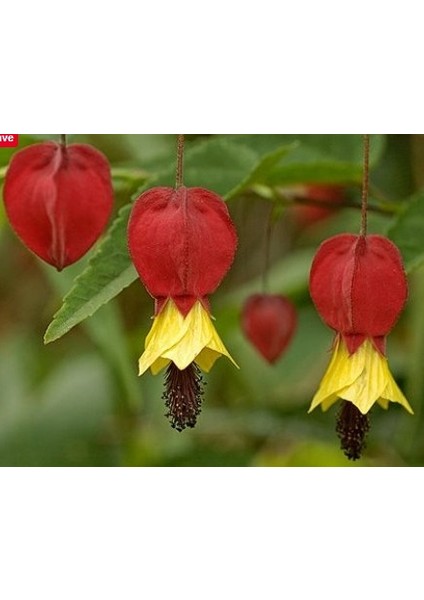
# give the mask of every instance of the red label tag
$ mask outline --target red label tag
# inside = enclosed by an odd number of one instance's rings
[[[0,147],[14,147],[18,146],[19,136],[18,134],[4,134],[0,133]]]

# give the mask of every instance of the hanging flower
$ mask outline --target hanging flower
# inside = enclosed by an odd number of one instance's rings
[[[400,403],[411,414],[412,409],[391,375],[385,354],[386,337],[394,325],[407,300],[407,283],[399,250],[391,241],[380,235],[363,235],[341,234],[326,240],[319,248],[313,261],[310,277],[310,293],[318,312],[326,324],[336,331],[332,358],[317,392],[313,398],[309,412],[319,405],[326,410],[340,398],[344,400],[338,419],[337,430],[346,454],[351,459],[359,458],[364,442],[365,435],[369,427],[367,413],[376,402],[386,409],[390,402]]]
[[[254,294],[247,299],[242,309],[242,328],[245,335],[263,357],[271,364],[275,363],[288,346],[294,334],[297,322],[296,308],[289,299],[281,295],[274,295],[273,294]]]
[[[187,188],[182,186],[177,189],[162,187],[152,188],[141,195],[136,201],[131,214],[128,229],[129,251],[142,282],[155,300],[155,314],[152,327],[145,341],[145,351],[138,362],[140,375],[150,368],[152,373],[156,374],[166,367],[165,398],[171,425],[179,430],[195,425],[203,392],[200,370],[208,372],[219,357],[225,355],[235,364],[216,332],[209,313],[208,295],[216,289],[232,263],[237,245],[237,236],[226,206],[222,199],[214,193],[202,188]]]
[[[64,145],[53,142],[46,142],[29,146],[14,155],[7,170],[3,192],[6,212],[11,225],[18,236],[27,247],[39,257],[59,270],[79,260],[97,240],[105,228],[112,210],[113,196],[109,164],[104,155],[91,146],[83,144]]]

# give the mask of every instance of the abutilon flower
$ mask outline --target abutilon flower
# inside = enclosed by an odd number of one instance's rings
[[[59,270],[79,260],[97,240],[105,228],[112,211],[113,195],[109,163],[104,155],[90,145],[80,144],[65,145],[53,142],[46,142],[29,146],[16,153],[11,160],[6,174],[3,194],[6,212],[12,228],[24,244],[39,257]]]
[[[407,282],[399,249],[388,239],[379,235],[363,235],[341,234],[326,240],[317,251],[312,264],[310,276],[310,293],[317,310],[324,322],[337,332],[334,343],[331,361],[310,406],[309,412],[320,404],[324,412],[340,398],[344,400],[338,419],[337,431],[346,455],[353,460],[359,458],[369,426],[367,413],[376,402],[386,409],[391,401],[401,404],[408,412],[413,413],[412,408],[392,377],[385,354],[386,337],[395,324],[407,298]]]
[[[199,413],[203,391],[200,370],[208,372],[219,357],[223,355],[236,364],[221,341],[211,320],[208,297],[218,286],[233,261],[237,243],[237,236],[225,203],[217,194],[202,188],[187,188],[183,186],[177,188],[157,187],[144,192],[135,202],[129,221],[128,240],[130,254],[139,275],[151,296],[155,298],[155,314],[152,327],[145,341],[145,350],[139,361],[139,375],[150,369],[154,375],[167,367],[164,397],[172,426],[179,430],[194,426]]]
[[[290,300],[283,295],[264,294],[255,294],[247,298],[242,311],[242,328],[245,335],[263,357],[271,364],[275,363],[288,346],[294,334],[297,323],[296,308]]]

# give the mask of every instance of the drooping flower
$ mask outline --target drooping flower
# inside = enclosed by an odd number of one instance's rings
[[[74,144],[66,145],[53,142],[45,142],[26,147],[15,154],[10,163],[6,174],[3,194],[6,212],[11,225],[22,242],[39,257],[59,270],[79,260],[97,240],[103,231],[111,214],[113,202],[113,193],[109,163],[103,154],[91,146],[83,144]]]
[[[225,355],[235,364],[216,332],[210,316],[208,295],[216,289],[232,263],[237,245],[237,236],[225,203],[217,194],[202,188],[187,188],[183,186],[176,189],[163,187],[153,188],[143,193],[136,201],[130,217],[128,229],[128,241],[130,254],[139,275],[151,296],[155,298],[155,314],[152,327],[145,341],[145,350],[139,361],[139,371],[140,375],[150,368],[153,374],[159,373],[163,368],[167,367],[165,399],[171,424],[179,430],[194,426],[199,412],[202,392],[200,369],[207,373],[219,357]]]
[[[245,335],[263,357],[271,364],[275,363],[288,346],[294,334],[297,323],[296,309],[292,302],[283,295],[263,294],[255,294],[247,298],[242,311],[242,328]]]
[[[337,430],[341,439],[342,447],[349,458],[359,458],[363,445],[365,435],[369,427],[367,413],[376,402],[386,409],[390,402],[400,403],[409,413],[413,412],[408,402],[391,375],[385,354],[386,337],[399,317],[407,298],[407,282],[399,250],[391,241],[380,235],[363,235],[341,234],[327,240],[319,247],[312,264],[310,278],[310,293],[319,314],[326,324],[336,331],[332,358],[317,392],[313,398],[309,412],[319,405],[325,411],[340,398],[344,400],[339,417]]]

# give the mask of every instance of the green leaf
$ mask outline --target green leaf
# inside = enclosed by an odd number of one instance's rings
[[[274,150],[264,155],[259,161],[248,176],[243,180],[225,196],[227,200],[240,194],[246,188],[256,185],[260,185],[267,182],[269,174],[272,170],[279,162],[285,156],[297,146],[295,144],[285,145]]]
[[[114,190],[117,195],[121,190],[125,191],[129,190],[133,191],[139,189],[149,178],[148,174],[144,171],[140,169],[121,167],[112,167],[111,172]]]
[[[356,183],[361,181],[362,175],[362,161],[348,161],[339,157],[331,157],[329,152],[326,153],[321,150],[303,145],[301,145],[287,156],[283,162],[275,167],[268,175],[266,183],[271,186],[304,183]]]
[[[187,186],[200,186],[209,189],[226,198],[232,196],[233,192],[246,177],[255,169],[260,158],[255,151],[239,144],[235,144],[224,139],[215,139],[201,144],[187,153],[184,179]]]
[[[213,138],[191,146],[187,144],[184,160],[184,182],[187,187],[200,186],[211,190],[224,197],[230,194],[257,166],[260,156],[256,151],[243,145],[232,142],[224,138]],[[173,163],[158,174],[157,180],[160,185],[175,186],[175,164]]]
[[[224,138],[215,138],[190,149],[186,152],[184,178],[187,186],[196,186],[200,185],[216,192],[228,200],[239,194],[246,188],[256,183],[261,183],[265,181],[268,174],[271,170],[296,144],[279,144],[271,150],[264,150],[260,152],[239,142],[234,142]]]
[[[360,183],[362,176],[362,167],[354,164],[339,162],[340,163],[323,161],[316,157],[307,157],[303,151],[296,157],[298,162],[295,162],[295,156],[291,157],[286,163],[276,168],[267,178],[266,183],[271,186],[286,185],[306,183],[345,184]]]
[[[126,228],[131,206],[128,204],[121,209],[108,234],[102,243],[84,271],[75,279],[74,284],[70,291],[64,298],[62,306],[54,316],[44,336],[44,342],[49,343],[61,337],[76,325],[96,312],[102,305],[106,303],[134,281],[138,277],[129,257],[126,244]]]
[[[267,175],[262,182],[271,186],[286,185],[302,183],[360,183],[362,176],[363,146],[362,136],[358,135],[280,135],[266,136],[231,136],[232,140],[249,145],[253,145],[267,151],[274,150],[277,144],[280,146],[292,144],[292,151],[282,155],[283,160],[267,171]],[[380,159],[384,148],[384,136],[374,135],[372,139],[370,161],[372,166]]]
[[[329,135],[325,134],[317,135],[293,134],[286,134],[282,135],[240,135],[228,136],[228,140],[251,147],[261,154],[273,151],[279,146],[291,144],[295,141],[300,148],[305,148],[314,151],[316,157],[320,157],[329,161],[337,161],[351,163],[362,164],[363,158],[363,139],[361,135],[353,135],[349,134],[337,135]],[[381,135],[371,135],[370,160],[370,164],[373,165],[379,161],[382,155],[385,145],[385,136]]]
[[[119,411],[129,413],[140,400],[140,392],[135,382],[121,316],[117,305],[109,304],[101,308],[92,318],[86,320],[84,324],[87,332],[91,339],[96,343],[111,366],[121,391],[117,396]],[[60,273],[43,264],[44,271],[50,282],[57,292],[59,296],[64,294],[71,284],[74,276],[73,272],[77,265],[75,265]]]
[[[388,236],[398,247],[402,254],[406,271],[410,272],[424,263],[424,191],[422,191],[413,196],[404,209],[399,215],[388,231]]]

